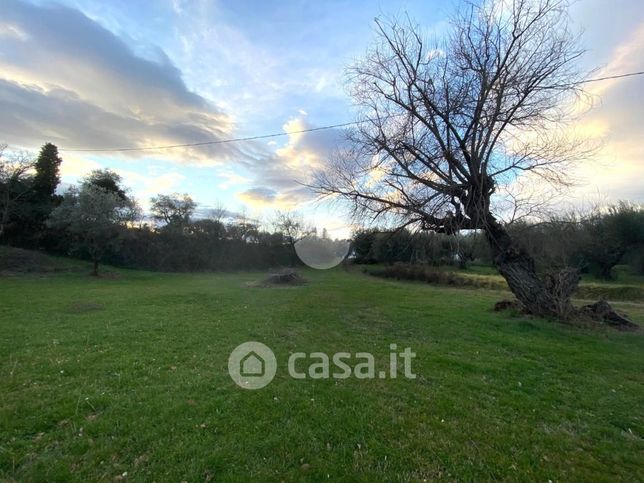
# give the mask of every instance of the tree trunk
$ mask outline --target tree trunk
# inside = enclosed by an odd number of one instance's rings
[[[600,264],[599,277],[600,278],[604,280],[611,280],[612,278],[612,272],[613,264],[611,263],[609,264]]]
[[[545,280],[541,280],[537,274],[534,261],[527,251],[511,238],[510,234],[496,220],[492,219],[486,223],[485,234],[491,248],[494,264],[505,279],[510,289],[526,310],[534,315],[555,317],[564,319],[574,312],[570,299],[579,281],[579,275],[573,270],[563,271],[557,275],[551,275]]]
[[[92,275],[97,277],[99,274],[98,270],[99,266],[99,261],[98,259],[94,259],[93,262],[93,268]]]
[[[9,214],[10,204],[9,206],[10,201],[8,196],[4,196],[3,203],[2,211],[2,215],[0,221],[0,238],[2,238],[5,232],[5,228],[9,220]]]
[[[298,257],[297,252],[295,248],[295,243],[293,240],[290,244],[290,252],[289,256],[290,262],[290,266],[291,268],[295,268],[297,263],[297,259]]]

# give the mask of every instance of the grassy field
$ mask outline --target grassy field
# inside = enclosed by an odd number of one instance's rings
[[[603,329],[585,329],[491,312],[499,293],[391,281],[340,270],[306,273],[308,285],[284,288],[252,288],[245,285],[262,274],[187,275],[116,271],[101,280],[88,277],[84,271],[0,278],[0,480],[35,481],[99,480],[166,481],[383,481],[480,480],[543,481],[643,481],[644,423],[644,335]],[[388,358],[390,342],[418,353],[412,367],[417,379],[292,380],[284,369],[291,351],[372,352],[380,365]],[[227,356],[236,345],[249,340],[261,341],[276,351],[278,374],[268,387],[252,392],[237,387],[227,373]],[[633,303],[621,305],[640,325],[644,322],[644,305]]]

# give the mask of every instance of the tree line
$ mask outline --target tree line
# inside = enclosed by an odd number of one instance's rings
[[[576,212],[554,216],[542,221],[520,221],[507,225],[507,230],[527,251],[536,262],[538,271],[542,273],[574,266],[582,273],[591,274],[600,279],[609,280],[615,278],[615,266],[619,264],[629,265],[633,273],[644,275],[644,206],[623,201],[606,207],[596,207],[584,213]],[[373,264],[414,263],[436,266],[445,265],[455,265],[463,269],[473,262],[485,265],[493,265],[492,253],[483,233],[479,231],[461,232],[450,235],[432,232],[413,232],[405,228],[400,230],[386,231],[375,229],[358,230],[353,237],[353,252],[357,263]]]
[[[71,186],[62,194],[58,194],[61,160],[56,145],[44,144],[36,160],[26,153],[6,153],[6,149],[0,149],[0,238],[3,243],[89,259],[97,275],[100,262],[131,268],[165,271],[203,271],[243,269],[258,269],[299,264],[294,244],[306,236],[316,235],[316,230],[301,217],[291,213],[278,213],[270,229],[251,220],[226,218],[224,210],[217,210],[206,218],[195,218],[197,205],[188,194],[159,194],[151,199],[150,219],[146,221],[139,206],[117,173],[108,169],[92,171],[76,186]],[[644,209],[638,205],[621,202],[606,208],[592,210],[585,214],[573,213],[552,217],[544,222],[519,222],[507,225],[508,232],[525,247],[542,272],[572,266],[603,279],[613,278],[615,264],[628,263],[635,273],[644,273]],[[465,269],[472,262],[493,266],[493,256],[484,234],[478,230],[461,231],[450,234],[404,229],[388,231],[373,228],[356,230],[352,237],[351,260],[364,264],[392,264],[398,262],[434,265],[455,265]]]
[[[4,145],[0,147],[0,242],[9,245],[88,259],[93,262],[93,273],[98,274],[100,262],[130,268],[167,271],[194,271],[268,268],[295,264],[294,242],[307,234],[315,234],[315,230],[307,227],[300,217],[282,213],[275,221],[273,230],[268,230],[255,221],[225,216],[224,210],[217,210],[208,218],[195,219],[196,204],[188,194],[160,194],[151,199],[150,219],[146,220],[139,205],[126,187],[118,174],[108,169],[92,171],[75,186],[71,186],[61,194],[57,193],[62,160],[55,145],[49,143],[44,145],[35,160],[27,153],[9,153]]]

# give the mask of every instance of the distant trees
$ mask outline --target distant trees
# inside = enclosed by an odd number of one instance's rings
[[[597,211],[582,221],[583,231],[583,237],[581,241],[580,252],[592,271],[600,278],[609,279],[613,277],[612,271],[615,266],[620,263],[629,251],[635,250],[641,255],[644,251],[644,207],[621,202],[615,205],[609,206],[605,212]]]
[[[277,212],[275,221],[274,222],[274,230],[282,234],[286,243],[291,247],[291,265],[294,265],[297,261],[295,249],[295,244],[305,237],[315,234],[315,228],[305,223],[304,219],[300,214],[293,212]]]
[[[121,186],[122,181],[122,177],[115,172],[109,169],[100,169],[92,171],[89,175],[87,175],[82,183],[82,184],[92,186],[100,189],[105,192],[113,194],[122,200],[127,200],[128,196],[125,188]]]
[[[181,195],[176,193],[171,195],[159,195],[151,199],[151,212],[154,219],[166,225],[183,226],[189,222],[196,208],[196,204],[188,194]]]
[[[109,250],[117,250],[126,232],[127,225],[139,218],[139,212],[136,203],[128,197],[126,193],[120,186],[120,177],[113,172],[97,170],[93,172],[83,180],[79,188],[72,187],[64,194],[62,202],[51,214],[48,220],[48,226],[55,228],[62,229],[69,235],[70,247],[72,251],[87,253],[93,263],[93,275],[98,276],[99,263]]]
[[[35,160],[31,154],[26,152],[17,152],[7,153],[7,145],[0,145],[0,239],[11,240],[19,244],[30,246],[37,245],[41,239],[45,221],[60,199],[55,193],[60,180],[59,172],[62,160],[58,155],[57,147],[50,143],[46,143]]]
[[[375,259],[387,263],[407,261],[411,260],[413,251],[413,238],[411,233],[407,230],[400,230],[392,232],[386,233],[381,233],[376,236],[372,248],[372,252]]]
[[[530,223],[524,220],[510,224],[506,228],[537,262],[536,269],[541,274],[551,273],[566,267],[572,267],[603,279],[614,278],[613,268],[619,264],[629,264],[636,273],[644,274],[644,206],[623,201],[581,214],[572,212],[555,215],[546,220]],[[461,268],[474,261],[485,264],[492,264],[491,255],[483,234],[476,232],[460,232],[452,235],[423,232],[411,232],[407,230],[387,231],[364,229],[353,234],[352,251],[356,263],[386,263],[405,262],[434,265],[457,265]]]
[[[4,237],[6,229],[9,223],[15,221],[19,216],[21,207],[19,203],[31,193],[32,189],[29,173],[34,167],[34,161],[28,153],[21,153],[5,154],[7,145],[0,145],[0,241]]]
[[[466,269],[469,263],[475,261],[479,251],[478,249],[481,242],[486,242],[476,233],[469,233],[465,234],[457,231],[450,240],[453,245],[453,249],[459,268]]]
[[[474,232],[451,235],[423,232],[412,232],[406,229],[391,231],[382,231],[374,229],[364,229],[354,233],[352,241],[352,253],[356,263],[379,263],[390,264],[398,262],[406,262],[430,265],[457,265],[461,268],[466,268],[467,263],[476,260],[480,263],[491,263],[489,253],[483,235]]]
[[[364,230],[359,230],[353,233],[351,249],[355,263],[365,263],[363,264],[377,263],[378,261],[372,248],[374,244],[377,234],[377,230],[368,229]]]
[[[568,266],[577,268],[586,273],[590,273],[599,278],[608,279],[613,277],[613,267],[628,260],[636,270],[643,274],[642,261],[644,257],[644,206],[621,202],[606,207],[597,207],[585,213],[572,213],[556,215],[547,220],[532,224],[524,222],[512,224],[508,229],[538,262],[538,267],[542,272]]]

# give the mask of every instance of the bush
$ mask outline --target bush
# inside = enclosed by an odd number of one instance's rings
[[[419,281],[434,284],[454,286],[480,288],[492,290],[509,290],[506,282],[500,277],[486,275],[464,274],[441,269],[426,265],[401,263],[397,263],[389,266],[377,268],[364,268],[364,272],[374,276],[399,280]],[[588,299],[604,298],[611,300],[644,300],[644,288],[632,285],[584,284],[580,284],[573,295],[577,298]]]
[[[441,270],[431,266],[425,265],[401,263],[396,263],[382,268],[365,269],[366,272],[372,275],[400,280],[410,280],[438,284],[454,286],[479,286],[475,277],[471,277],[463,276],[453,272]]]

